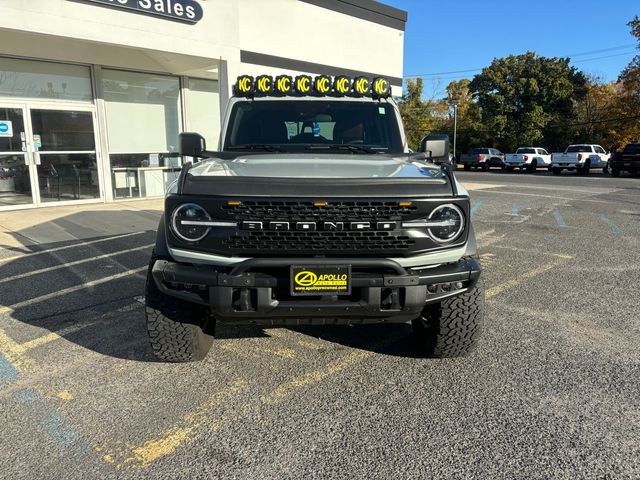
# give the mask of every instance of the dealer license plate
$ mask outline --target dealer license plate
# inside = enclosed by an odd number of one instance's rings
[[[315,265],[309,265],[301,266],[295,265],[291,267],[291,295],[347,295],[351,293],[351,269],[350,265],[331,266]]]

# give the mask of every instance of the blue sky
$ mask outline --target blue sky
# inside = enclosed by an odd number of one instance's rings
[[[545,56],[571,56],[576,67],[586,72],[595,74],[607,81],[616,79],[619,73],[633,57],[635,41],[626,25],[635,15],[640,15],[640,0],[396,0],[381,0],[409,12],[409,19],[405,36],[404,75],[433,74],[425,77],[425,96],[440,95],[450,80],[465,77],[472,78],[475,72],[447,73],[481,68],[490,64],[493,58],[522,53],[530,50]]]

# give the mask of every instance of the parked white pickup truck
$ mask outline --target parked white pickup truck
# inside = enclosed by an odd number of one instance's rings
[[[506,154],[505,161],[506,170],[511,172],[515,168],[526,169],[528,173],[533,173],[539,168],[543,167],[548,168],[551,164],[551,155],[545,149],[537,147],[519,147],[514,154]]]
[[[580,144],[569,146],[564,153],[552,153],[552,170],[553,174],[558,175],[564,170],[575,170],[579,173],[584,175],[588,174],[591,169],[597,168],[601,168],[605,174],[608,170],[608,166],[611,154],[599,145],[591,144]]]

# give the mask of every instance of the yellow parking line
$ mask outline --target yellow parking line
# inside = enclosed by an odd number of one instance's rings
[[[259,357],[263,354],[268,354],[287,359],[293,359],[296,354],[295,350],[287,347],[281,347],[271,348],[252,345],[248,345],[245,343],[240,344],[240,343],[232,341],[219,344],[219,348],[243,356]]]
[[[568,261],[571,257],[560,257],[548,263],[542,265],[534,269],[508,281],[488,289],[485,293],[485,297],[488,299],[514,287],[529,279],[533,278],[554,268]]]
[[[146,249],[151,247],[155,244],[149,244],[129,249],[118,251],[97,256],[83,259],[71,262],[62,263],[58,265],[53,266],[31,271],[10,277],[5,278],[0,280],[0,284],[43,273],[49,272],[60,269],[66,268],[107,258]]]
[[[63,250],[77,247],[81,247],[123,238],[142,234],[144,231],[118,235],[91,241],[58,247],[46,250],[25,253],[23,254],[10,257],[0,258],[0,264],[27,257],[31,257],[43,254],[47,254]]]
[[[34,365],[32,360],[23,356],[23,352],[21,351],[20,344],[13,340],[4,330],[0,328],[0,351],[13,366],[21,373],[34,369]]]
[[[114,275],[91,281],[78,285],[64,289],[58,290],[54,292],[36,297],[8,306],[0,307],[0,314],[10,313],[18,309],[54,298],[99,285],[131,275],[137,275],[144,271],[146,271],[148,267],[147,266],[129,270]]]
[[[360,362],[372,355],[372,351],[356,350],[320,369],[309,372],[301,376],[279,385],[276,389],[260,398],[261,403],[268,405],[276,403],[289,396],[295,391],[307,386],[318,383],[328,377],[336,374],[343,370]]]
[[[565,259],[571,259],[575,258],[574,256],[563,254],[548,252],[540,251],[536,249],[532,249],[530,250],[522,248],[496,245],[492,245],[491,249],[492,248],[498,248],[503,249],[520,252],[536,254],[541,254],[546,256],[550,256]]]
[[[219,406],[229,397],[244,392],[248,387],[246,380],[238,379],[212,396],[196,410],[185,415],[182,420],[181,425],[172,428],[166,432],[159,438],[146,441],[143,445],[131,449],[131,454],[124,459],[124,464],[135,462],[141,467],[145,467],[160,458],[170,454],[192,437],[198,428],[205,422],[214,422],[206,426],[213,430],[217,427],[211,411]],[[107,454],[102,457],[107,463],[113,463],[114,454]]]

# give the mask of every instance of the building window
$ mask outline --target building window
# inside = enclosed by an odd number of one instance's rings
[[[92,102],[93,98],[89,68],[84,66],[61,64],[57,63],[26,60],[0,57],[0,97],[9,97],[33,99],[52,99],[56,100]]]
[[[163,195],[167,185],[179,175],[181,160],[178,154],[178,135],[181,130],[180,84],[178,79],[173,77],[115,70],[103,69],[101,81],[105,104],[108,145],[114,198],[150,197]]]
[[[214,80],[207,80],[190,78],[188,82],[188,105],[189,127],[191,131],[199,133],[206,139],[207,150],[217,150],[218,146],[220,127],[220,109],[219,88],[218,81]]]

